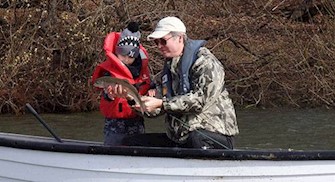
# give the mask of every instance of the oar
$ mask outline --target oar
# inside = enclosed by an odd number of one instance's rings
[[[43,120],[39,115],[29,103],[27,103],[26,106],[27,108],[39,121],[49,132],[58,142],[62,143],[62,141],[52,130]]]

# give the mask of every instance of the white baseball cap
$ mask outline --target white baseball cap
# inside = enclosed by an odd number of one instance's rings
[[[163,37],[169,33],[172,32],[181,32],[186,33],[186,28],[184,24],[179,18],[175,17],[165,17],[158,22],[154,32],[149,35],[148,34],[147,40],[149,40],[158,39]]]

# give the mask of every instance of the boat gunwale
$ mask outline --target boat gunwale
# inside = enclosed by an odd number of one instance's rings
[[[268,149],[266,150],[243,150],[239,149],[229,150],[207,149],[207,150],[202,149],[180,148],[149,147],[129,146],[104,146],[101,142],[74,140],[66,139],[61,143],[50,137],[44,137],[0,132],[0,146],[24,149],[70,153],[90,154],[113,155],[132,156],[155,157],[162,157],[190,159],[226,160],[261,160],[284,161],[288,160],[292,161],[297,160],[335,160],[335,150],[306,150],[308,151],[298,150]]]

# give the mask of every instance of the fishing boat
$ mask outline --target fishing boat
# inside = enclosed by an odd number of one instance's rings
[[[143,182],[195,182],[212,181],[237,182],[241,181],[256,182],[275,182],[292,181],[296,182],[323,181],[335,181],[335,151],[327,150],[312,150],[308,151],[275,149],[269,150],[233,149],[235,150],[177,148],[161,147],[117,146],[106,146],[99,142],[64,139],[59,138],[28,103],[28,108],[50,133],[54,137],[47,137],[7,133],[0,133],[0,181],[17,182],[21,181],[46,182],[124,182],[128,181]]]
[[[64,139],[60,142],[53,138],[6,133],[0,133],[0,181],[31,181],[66,182],[109,182],[114,181],[118,182],[129,181],[155,182],[160,181],[190,181],[194,182],[207,181],[275,181],[335,181],[335,151],[302,151],[280,150],[223,150],[150,147],[135,147],[127,146],[113,147],[105,146],[101,143],[97,142],[70,140]]]

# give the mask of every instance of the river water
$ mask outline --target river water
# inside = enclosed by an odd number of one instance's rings
[[[313,109],[267,109],[265,110],[257,109],[236,110],[240,132],[236,139],[237,148],[264,149],[277,149],[314,150],[335,150],[335,113],[333,110]],[[90,140],[97,141],[102,141],[103,118],[99,112],[89,112],[87,113],[55,114],[42,114],[40,115],[53,131],[61,138]],[[28,113],[22,116],[0,115],[0,132],[5,132],[46,136],[51,136],[39,121],[31,114]],[[155,132],[164,132],[163,117],[145,120],[146,132],[150,133]]]

